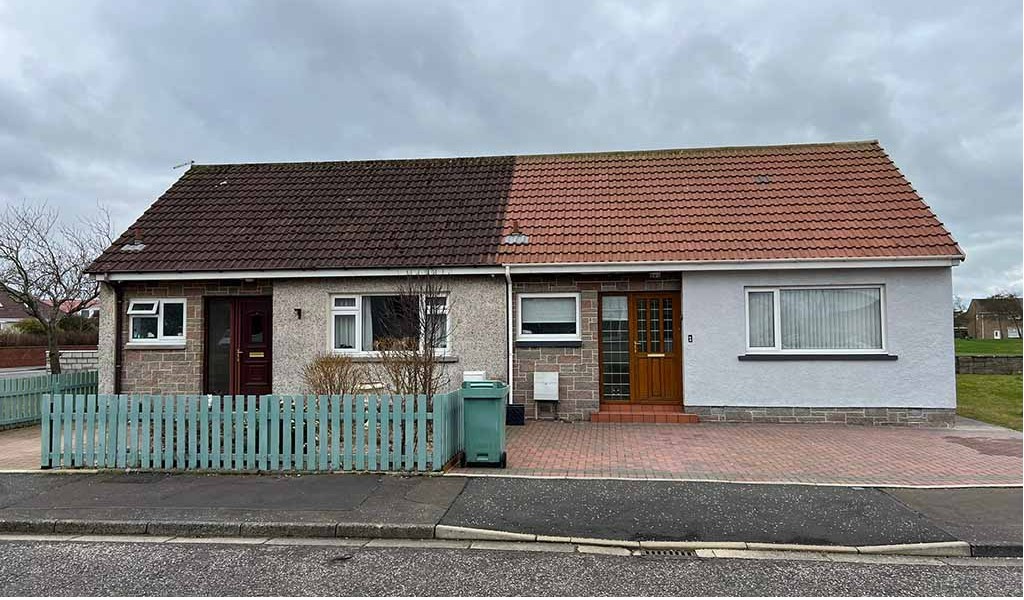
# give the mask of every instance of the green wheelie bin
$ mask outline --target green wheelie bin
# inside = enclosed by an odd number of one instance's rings
[[[462,466],[483,466],[504,468],[506,464],[506,438],[505,433],[508,387],[505,383],[497,381],[467,381],[462,384],[461,392],[463,397],[464,452]]]

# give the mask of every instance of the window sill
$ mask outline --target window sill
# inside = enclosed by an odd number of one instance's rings
[[[859,354],[829,353],[789,353],[765,354],[752,353],[738,356],[738,360],[743,361],[894,361],[898,359],[898,355],[881,353]]]
[[[125,345],[125,349],[130,350],[184,350],[186,346],[185,342],[129,342]]]
[[[354,363],[381,363],[383,360],[383,355],[379,353],[335,353],[335,356],[346,356],[351,358]],[[435,355],[435,360],[439,363],[455,363],[459,362],[459,356],[454,354],[447,354],[443,355]]]
[[[582,340],[518,340],[514,343],[516,348],[582,348]]]

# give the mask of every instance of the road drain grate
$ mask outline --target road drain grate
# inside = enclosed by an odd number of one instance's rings
[[[686,557],[695,557],[696,553],[692,550],[674,549],[644,549],[641,554],[642,556],[659,557],[670,558],[677,557],[681,558]]]

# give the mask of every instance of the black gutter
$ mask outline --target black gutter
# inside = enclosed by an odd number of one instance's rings
[[[122,386],[123,354],[123,335],[122,331],[123,327],[124,301],[122,288],[120,283],[111,281],[109,284],[113,289],[115,296],[114,339],[114,366],[113,389],[113,394],[120,394]]]

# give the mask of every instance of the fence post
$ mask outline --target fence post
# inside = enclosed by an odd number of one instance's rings
[[[50,453],[51,429],[51,414],[50,407],[52,400],[51,394],[43,394],[40,401],[41,421],[41,461],[40,466],[45,469],[51,467]]]

